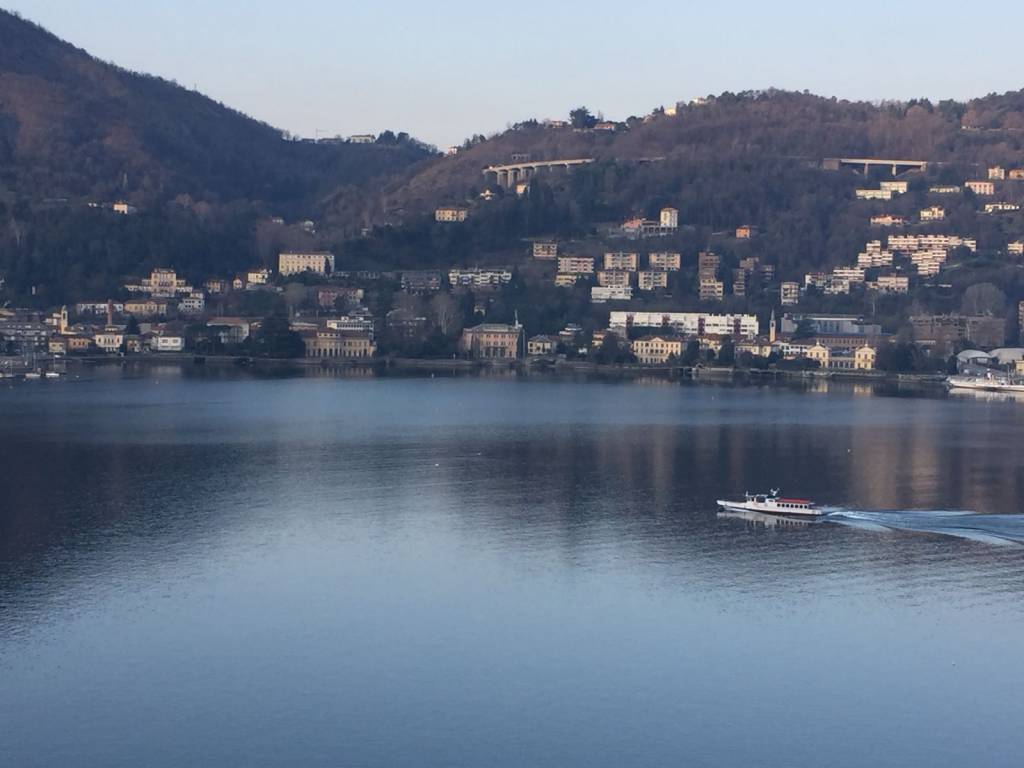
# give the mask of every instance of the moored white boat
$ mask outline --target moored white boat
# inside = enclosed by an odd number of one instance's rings
[[[725,510],[733,512],[753,512],[765,514],[801,516],[820,516],[826,513],[811,500],[779,497],[779,489],[774,489],[770,493],[762,494],[756,494],[746,493],[744,500],[717,500],[718,505]]]
[[[966,389],[993,392],[1024,392],[1024,381],[1011,379],[1007,376],[997,376],[989,374],[982,376],[949,376],[946,381],[949,387],[955,389]]]

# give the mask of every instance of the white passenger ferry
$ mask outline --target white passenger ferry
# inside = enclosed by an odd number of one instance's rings
[[[779,496],[779,489],[774,489],[768,494],[756,494],[746,493],[744,501],[717,500],[718,505],[725,510],[733,512],[754,512],[778,515],[820,516],[825,514],[814,502],[803,499],[784,498]]]
[[[989,373],[979,376],[949,376],[946,381],[948,386],[952,389],[966,389],[991,392],[1024,392],[1024,380],[1016,379],[1003,375],[995,375]]]

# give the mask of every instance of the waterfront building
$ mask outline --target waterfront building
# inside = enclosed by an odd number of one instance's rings
[[[376,352],[376,346],[370,334],[364,332],[344,330],[335,328],[322,328],[312,332],[303,334],[303,341],[305,345],[305,353],[307,357],[331,359],[368,359],[373,357]]]
[[[521,326],[491,323],[484,323],[464,330],[460,342],[460,350],[463,354],[473,358],[493,360],[512,360],[519,357],[523,332]]]
[[[632,350],[636,357],[638,363],[646,365],[658,365],[667,363],[672,359],[678,360],[682,356],[683,344],[681,339],[673,337],[657,335],[647,335],[632,341]]]
[[[538,335],[530,338],[527,342],[527,354],[530,356],[541,356],[553,354],[557,346],[557,341],[550,336],[546,335]]]
[[[185,348],[185,340],[183,336],[175,334],[158,334],[151,339],[150,344],[150,348],[156,352],[182,352]]]

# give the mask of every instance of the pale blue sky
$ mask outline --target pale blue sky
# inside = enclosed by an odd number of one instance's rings
[[[762,2],[755,0],[704,3],[590,0],[587,4],[526,0],[512,3],[390,1],[383,3],[317,0],[191,0],[90,3],[79,0],[0,0],[4,4],[101,58],[178,81],[274,125],[304,135],[406,130],[443,148],[476,132],[490,132],[527,117],[560,117],[581,103],[619,119],[697,95],[772,86],[858,99],[967,97],[1024,87],[1015,37],[1024,26],[1024,3],[1002,0],[981,4],[946,1]]]

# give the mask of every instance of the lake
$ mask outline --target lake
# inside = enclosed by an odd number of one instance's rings
[[[497,377],[425,378],[268,377],[166,366],[137,375],[108,369],[90,380],[4,384],[0,392],[0,763],[13,766],[909,766],[1016,766],[1024,752],[1024,403],[966,398],[897,396],[861,386],[821,386],[819,390]],[[777,523],[717,515],[715,499],[775,486],[831,507],[823,523]]]

